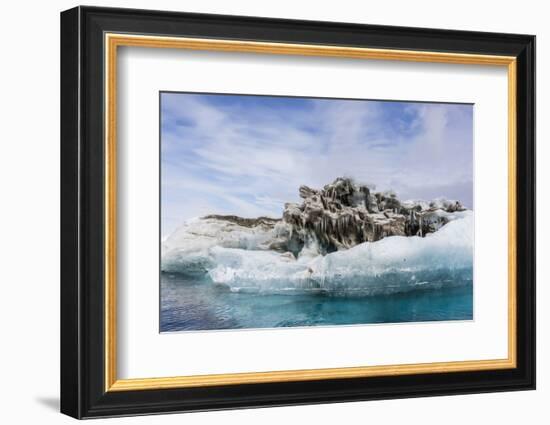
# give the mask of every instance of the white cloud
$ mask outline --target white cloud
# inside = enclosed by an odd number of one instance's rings
[[[418,197],[452,196],[456,193],[467,197],[472,178],[472,123],[470,107],[451,105],[410,103],[396,112],[388,109],[388,103],[366,101],[302,100],[298,108],[270,107],[268,98],[254,104],[213,102],[199,95],[178,94],[164,95],[162,107],[163,115],[162,149],[163,233],[174,229],[178,215],[181,222],[208,208],[213,208],[207,213],[223,213],[247,216],[267,215],[280,216],[283,202],[298,201],[298,187],[303,184],[320,187],[343,175],[351,176],[360,181],[376,184],[378,190],[393,189],[403,198]]]

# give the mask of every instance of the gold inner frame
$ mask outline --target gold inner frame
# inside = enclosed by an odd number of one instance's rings
[[[436,52],[297,44],[154,36],[105,33],[105,55],[105,231],[105,391],[118,391],[139,390],[294,381],[415,374],[420,373],[439,373],[516,368],[516,256],[517,248],[516,213],[516,57]],[[354,367],[274,371],[185,376],[117,379],[116,271],[117,260],[116,194],[117,78],[117,48],[120,46],[239,52],[270,54],[316,56],[418,62],[504,66],[508,73],[508,356],[504,359],[442,362]]]

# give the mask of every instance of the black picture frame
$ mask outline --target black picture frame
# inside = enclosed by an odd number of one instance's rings
[[[90,7],[78,7],[61,12],[61,412],[76,418],[82,418],[304,404],[535,389],[535,36],[527,35],[459,31],[246,17]],[[517,61],[517,355],[517,367],[512,369],[320,380],[113,392],[105,391],[104,256],[104,134],[104,36],[106,32],[146,34],[287,43],[304,43],[321,45],[515,56]]]

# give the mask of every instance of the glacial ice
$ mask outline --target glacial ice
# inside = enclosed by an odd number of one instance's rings
[[[230,221],[224,221],[211,218],[202,219],[200,218],[194,218],[186,222],[172,234],[163,242],[163,251],[169,251],[175,248],[186,248],[190,251],[206,248],[217,245],[229,248],[256,249],[273,238],[273,228],[265,226],[247,227],[241,226]]]
[[[195,218],[188,221],[162,242],[162,270],[166,272],[172,272],[192,275],[203,274],[214,266],[213,259],[209,253],[209,249],[216,247],[250,250],[262,249],[264,245],[274,238],[276,230],[267,226],[244,227],[226,220],[207,219]]]
[[[290,253],[281,253],[266,248],[265,244],[276,236],[277,226],[262,229],[258,227],[245,228],[228,223],[204,220],[190,222],[187,228],[172,236],[163,245],[162,268],[164,272],[196,275],[234,291],[281,293],[308,291],[316,291],[334,294],[351,294],[370,295],[408,291],[420,287],[436,287],[461,284],[472,281],[473,265],[473,212],[467,210],[451,213],[439,212],[448,215],[449,221],[437,231],[424,236],[389,236],[374,242],[364,242],[347,249],[320,255],[315,247],[305,246],[298,258]]]

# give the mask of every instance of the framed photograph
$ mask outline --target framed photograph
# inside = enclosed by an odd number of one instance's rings
[[[61,189],[62,193],[61,362],[61,412],[79,418],[535,389],[535,36],[119,9],[79,7],[61,13]]]

